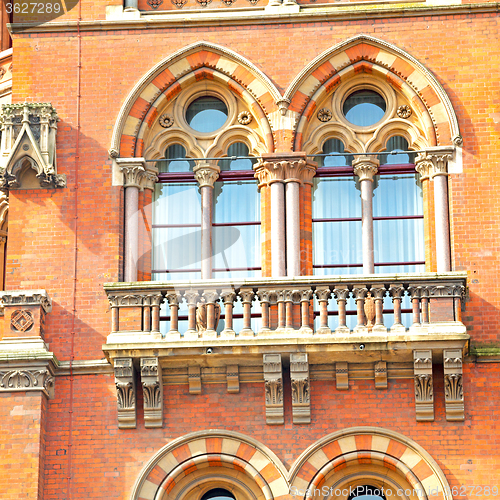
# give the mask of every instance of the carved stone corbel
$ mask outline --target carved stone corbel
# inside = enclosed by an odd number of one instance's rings
[[[135,371],[132,358],[115,358],[114,363],[115,384],[117,392],[118,420],[118,427],[122,429],[127,428],[136,428],[136,390]]]
[[[49,400],[54,398],[55,383],[54,370],[54,363],[49,360],[25,360],[27,359],[16,362],[11,362],[0,365],[0,393],[5,392],[24,392],[41,391]]]
[[[375,385],[376,389],[387,389],[388,385],[387,380],[387,363],[383,361],[378,361],[380,362],[375,363],[374,371],[375,381]]]
[[[151,358],[141,358],[140,362],[141,374],[141,381],[143,389],[144,405],[144,420],[146,428],[161,428],[163,425],[163,388],[161,366],[157,357]]]
[[[338,362],[335,364],[336,382],[336,386],[337,390],[349,390],[348,369],[348,362]]]
[[[239,393],[239,369],[238,365],[228,365],[226,374],[227,378],[227,393]]]
[[[264,354],[263,356],[265,391],[266,413],[266,423],[270,425],[279,425],[284,423],[283,387],[281,354]]]
[[[433,379],[432,374],[432,350],[413,351],[414,359],[414,374],[415,396],[416,421],[434,421],[434,415]]]
[[[443,350],[444,380],[446,419],[449,421],[463,421],[465,417],[464,412],[463,376],[462,359],[462,351],[458,349],[454,350]]]
[[[306,353],[292,353],[290,356],[290,371],[292,395],[292,412],[294,424],[307,424],[311,422],[310,397],[310,383],[308,357]]]
[[[200,366],[188,366],[188,372],[189,394],[201,394],[201,370]]]

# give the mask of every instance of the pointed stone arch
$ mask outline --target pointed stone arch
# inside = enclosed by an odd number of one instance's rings
[[[288,493],[287,472],[280,460],[271,450],[254,439],[236,432],[219,430],[209,430],[187,434],[172,441],[157,452],[142,470],[132,491],[131,500],[160,500],[180,488],[184,496],[190,488],[197,487],[201,481],[208,481],[215,476],[219,479],[224,477],[230,481],[232,476],[251,493],[246,497],[261,500],[282,500]]]
[[[412,102],[416,108],[425,112],[428,116],[426,125],[427,131],[432,140],[429,146],[442,145],[461,145],[462,141],[460,134],[457,117],[452,104],[444,89],[433,74],[411,55],[392,44],[364,34],[360,34],[330,48],[315,58],[293,80],[282,98],[290,102],[289,111],[294,115],[297,125],[295,135],[295,149],[300,149],[302,145],[302,131],[316,109],[317,105],[326,94],[330,93],[344,81],[362,72],[382,75]]]
[[[335,484],[335,480],[341,475],[350,475],[351,470],[357,470],[361,477],[375,467],[380,467],[392,471],[399,476],[402,484],[409,485],[418,500],[427,500],[431,491],[433,500],[452,500],[451,490],[444,474],[430,454],[414,441],[399,433],[378,427],[354,427],[336,432],[326,436],[312,445],[299,456],[291,468],[289,474],[290,486],[301,492],[309,492],[309,495],[315,498],[310,492],[321,489],[326,485]]]
[[[161,61],[148,71],[133,88],[125,100],[119,112],[113,132],[109,153],[111,157],[137,157],[143,154],[144,145],[142,138],[158,117],[158,107],[164,99],[172,99],[190,82],[202,79],[216,79],[229,87],[234,93],[247,102],[265,130],[266,142],[269,149],[273,150],[273,137],[269,114],[275,111],[277,102],[282,98],[275,86],[265,74],[245,58],[230,50],[215,44],[201,41],[183,48]]]

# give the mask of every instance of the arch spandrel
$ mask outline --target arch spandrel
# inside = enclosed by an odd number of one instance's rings
[[[317,104],[340,85],[359,73],[376,74],[382,77],[410,101],[416,111],[420,113],[422,125],[428,146],[456,144],[460,145],[462,141],[459,130],[457,117],[449,98],[441,85],[430,71],[408,53],[391,44],[367,35],[358,35],[339,44],[322,53],[312,61],[297,75],[284,94],[284,98],[290,101],[289,111],[295,116],[297,126],[295,136],[295,149],[301,149],[303,140],[308,141],[303,137],[306,124],[316,110]]]
[[[158,118],[159,109],[164,101],[172,100],[187,86],[202,79],[212,80],[214,78],[223,83],[236,95],[247,102],[262,126],[268,150],[274,149],[271,125],[268,116],[277,110],[276,102],[280,100],[281,95],[269,78],[253,64],[241,56],[226,48],[206,42],[198,42],[182,49],[161,61],[145,74],[128,95],[119,112],[113,132],[111,145],[109,153],[111,157],[130,157],[141,156],[145,147],[144,137]]]

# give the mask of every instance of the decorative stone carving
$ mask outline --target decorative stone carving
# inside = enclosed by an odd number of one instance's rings
[[[266,413],[266,423],[270,425],[279,425],[284,423],[283,388],[282,366],[280,354],[263,354],[263,361],[264,369],[265,391]]]
[[[337,390],[349,390],[348,371],[348,362],[338,362],[335,364],[336,382],[336,386]]]
[[[33,316],[30,311],[22,310],[17,310],[12,313],[11,318],[11,329],[14,331],[26,332],[32,329],[34,324],[34,320]]]
[[[211,3],[212,0],[196,0],[202,7],[206,7],[209,3]]]
[[[254,165],[255,176],[259,181],[259,189],[263,186],[269,185],[275,182],[294,182],[312,184],[312,178],[314,177],[316,170],[315,164],[306,161],[304,157],[300,158],[298,155],[287,157],[283,154],[283,159],[278,159],[275,161],[270,161],[264,157],[261,162]]]
[[[387,389],[388,385],[387,380],[387,363],[383,361],[378,361],[380,362],[375,363],[374,371],[375,381],[375,385],[376,389]]]
[[[227,370],[226,374],[227,378],[227,393],[239,393],[239,369],[238,365],[229,365],[226,370]]]
[[[416,169],[420,175],[422,180],[423,180],[440,175],[447,175],[447,170],[448,162],[453,159],[454,147],[431,147],[433,148],[428,148],[423,152],[418,154],[415,161]]]
[[[333,115],[332,116],[332,111],[326,108],[323,108],[319,110],[317,114],[318,119],[323,122],[327,122],[331,120]]]
[[[416,421],[434,421],[434,404],[433,389],[432,366],[432,350],[425,350],[417,351],[413,351],[414,359],[414,375],[415,395]]]
[[[282,116],[285,116],[287,112],[289,106],[291,102],[291,100],[286,98],[282,98],[275,102],[276,103],[280,112]],[[253,5],[257,3],[258,0],[254,0],[252,3],[252,0],[249,0]]]
[[[153,9],[157,10],[159,6],[163,4],[163,0],[147,0],[148,5],[150,5]]]
[[[465,417],[464,412],[463,373],[462,360],[462,351],[458,349],[443,350],[444,383],[446,416],[447,421],[463,421]]]
[[[136,187],[140,189],[143,183],[144,179],[146,175],[145,160],[142,158],[126,158],[117,160],[120,170],[124,176],[124,188],[132,187]]]
[[[379,165],[379,160],[374,157],[367,155],[360,155],[354,158],[352,163],[355,175],[359,177],[359,182],[366,180],[373,182],[374,176],[377,174]]]
[[[163,388],[161,366],[157,357],[152,358],[141,358],[140,362],[141,374],[141,381],[143,389],[144,405],[144,420],[146,428],[161,428],[163,425]]]
[[[188,366],[188,372],[189,394],[201,394],[201,370],[200,366]]]
[[[215,183],[219,177],[220,169],[218,166],[206,164],[200,164],[193,168],[193,172],[198,183],[200,188],[207,186],[213,188]]]
[[[159,120],[159,124],[164,128],[169,128],[173,126],[174,122],[174,117],[169,114],[165,113],[160,116]],[[182,3],[181,8],[183,4]]]
[[[370,292],[368,292],[366,297],[364,301],[364,311],[367,321],[366,326],[369,332],[371,332],[373,328],[374,324],[375,314],[375,301]]]
[[[50,103],[24,103],[18,104],[3,104],[0,113],[0,119],[2,136],[0,152],[0,175],[3,187],[9,189],[33,189],[33,186],[21,186],[22,172],[29,168],[35,170],[41,188],[57,188],[66,186],[66,176],[57,174],[56,165],[56,137],[58,117],[56,111]]]
[[[53,399],[54,395],[54,389],[55,381],[53,369],[49,365],[46,367],[36,367],[32,368],[28,367],[18,367],[14,369],[4,369],[0,368],[0,392],[17,392],[42,391],[49,399]]]
[[[418,154],[415,161],[415,167],[416,171],[420,174],[420,180],[423,181],[429,179],[430,175],[433,170],[433,165],[431,157],[427,153],[423,152]]]
[[[197,303],[196,314],[196,330],[200,333],[206,331],[208,327],[207,320],[207,307],[210,303],[214,308],[214,321],[213,330],[216,330],[217,328],[220,316],[220,305],[217,301],[219,297],[217,293],[213,291],[204,292],[203,296],[200,302]]]
[[[238,121],[241,125],[246,125],[250,124],[253,118],[252,114],[248,111],[243,111],[239,113],[238,118],[237,117]],[[226,5],[231,5],[231,3],[235,0],[225,0],[228,1],[232,2]]]
[[[397,109],[397,116],[403,119],[408,119],[412,114],[412,110],[410,106],[405,104],[406,105],[400,105]]]
[[[174,6],[178,8],[182,8],[187,2],[187,0],[171,0],[171,2]]]
[[[117,393],[118,417],[118,428],[136,428],[136,389],[135,372],[132,358],[115,358],[114,363],[115,382]]]
[[[310,411],[310,387],[309,370],[308,357],[306,353],[291,353],[290,358],[290,371],[292,395],[292,407],[293,423],[298,424],[307,424],[311,422]]]

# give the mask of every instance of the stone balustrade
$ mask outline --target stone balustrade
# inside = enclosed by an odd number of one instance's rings
[[[340,336],[353,335],[369,336],[436,333],[444,326],[461,325],[461,310],[466,288],[466,275],[462,273],[422,274],[325,276],[311,276],[299,278],[258,278],[239,280],[204,280],[156,282],[112,283],[104,285],[111,307],[111,335],[146,336],[156,340],[183,340],[280,336],[284,337],[322,335]],[[404,300],[410,305],[412,325],[402,326],[402,305]],[[160,329],[161,307],[168,312],[168,327]],[[329,326],[329,314],[336,314],[338,326],[332,331]],[[179,321],[179,308],[187,306],[187,321]],[[235,329],[234,312],[236,304],[239,308],[239,328]],[[349,329],[347,316],[355,313],[356,325]],[[217,331],[219,317],[224,320],[224,329]],[[258,317],[258,328],[252,329],[252,320]],[[349,304],[354,305],[354,310],[349,310]]]

